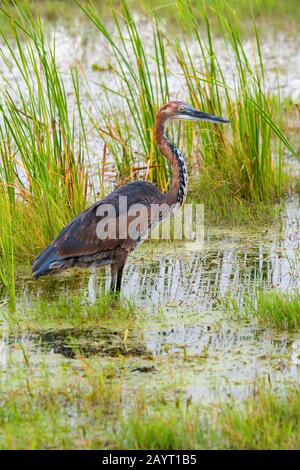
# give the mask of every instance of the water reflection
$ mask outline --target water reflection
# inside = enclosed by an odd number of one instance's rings
[[[252,294],[256,287],[291,289],[300,287],[299,231],[300,207],[298,199],[287,200],[284,210],[272,226],[254,230],[207,229],[205,247],[202,252],[175,245],[146,245],[131,258],[124,275],[124,296],[131,297],[148,312],[142,334],[132,321],[129,334],[130,343],[124,346],[124,331],[108,327],[58,329],[14,336],[2,330],[2,340],[0,344],[0,363],[4,369],[8,355],[14,354],[15,344],[23,344],[35,355],[43,354],[71,359],[77,359],[78,355],[102,357],[134,356],[144,358],[174,358],[174,374],[183,373],[185,391],[199,399],[211,400],[214,387],[226,395],[228,391],[237,396],[243,396],[248,390],[248,385],[259,375],[263,375],[278,384],[288,380],[299,384],[299,367],[300,335],[296,333],[279,333],[238,322],[227,322],[219,308],[219,300],[229,292],[241,301],[244,294]],[[39,282],[32,281],[28,272],[17,281],[19,302],[32,302],[39,298],[49,298],[49,302],[56,300],[59,294],[82,293],[92,302],[109,286],[109,270],[71,272],[59,277],[44,279]],[[142,374],[155,381],[160,374]],[[163,311],[163,318],[155,317],[161,306]],[[135,374],[139,374],[137,366]]]
[[[300,287],[300,233],[299,229],[300,213],[298,199],[287,200],[284,211],[272,227],[250,230],[207,229],[205,247],[203,252],[188,250],[183,246],[157,244],[151,247],[146,244],[131,257],[125,272],[123,290],[125,295],[134,298],[136,302],[155,307],[171,304],[193,306],[199,313],[218,306],[218,298],[223,297],[229,292],[234,295],[241,296],[246,292],[251,294],[256,286],[271,288],[291,289]],[[27,299],[48,293],[56,299],[58,291],[84,291],[92,303],[109,284],[109,270],[99,270],[97,271],[71,271],[62,276],[43,279],[37,283],[26,276],[21,278],[18,283],[19,293]]]

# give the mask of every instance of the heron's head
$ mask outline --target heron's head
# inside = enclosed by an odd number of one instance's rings
[[[180,101],[170,101],[161,108],[157,116],[164,120],[164,121],[168,119],[199,121],[208,121],[216,123],[229,123],[228,120],[199,110],[195,108]]]

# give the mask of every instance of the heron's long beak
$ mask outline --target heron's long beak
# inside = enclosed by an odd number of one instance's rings
[[[201,111],[189,106],[186,106],[178,115],[178,119],[192,120],[203,121],[208,121],[216,123],[229,123],[230,121],[221,117],[218,117],[214,115],[207,113]]]

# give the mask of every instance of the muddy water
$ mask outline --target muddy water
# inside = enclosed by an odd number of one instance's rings
[[[63,324],[44,328],[42,324],[38,329],[20,334],[7,334],[7,324],[3,322],[3,333],[0,347],[2,370],[7,369],[6,360],[15,356],[15,364],[22,360],[20,356],[20,344],[29,351],[30,357],[38,362],[41,357],[54,367],[65,361],[72,367],[77,365],[79,350],[81,356],[91,358],[100,369],[107,361],[120,361],[120,357],[125,358],[125,379],[129,390],[140,388],[157,391],[169,383],[176,384],[174,392],[205,402],[225,400],[232,395],[241,398],[249,393],[257,379],[264,378],[276,387],[283,387],[287,382],[298,385],[300,380],[300,332],[287,332],[258,327],[255,323],[247,323],[230,319],[220,306],[220,300],[230,293],[242,302],[244,293],[252,294],[256,287],[291,289],[300,288],[300,230],[300,204],[298,199],[288,199],[272,225],[253,230],[249,229],[229,230],[225,228],[212,229],[207,226],[205,244],[203,251],[194,251],[191,245],[165,244],[145,244],[131,258],[125,273],[123,293],[126,297],[133,298],[138,307],[136,318],[131,318],[126,325],[115,320],[101,322],[88,327],[72,328]],[[41,298],[48,298],[50,307],[60,292],[66,295],[84,292],[91,303],[108,284],[109,279],[104,270],[97,272],[71,272],[54,279],[31,282],[27,269],[18,282],[18,301],[29,303]],[[124,342],[124,328],[128,328],[128,341]],[[144,311],[142,320],[138,313]]]
[[[125,272],[123,293],[126,297],[133,298],[141,311],[145,311],[143,318],[131,319],[128,325],[128,341],[124,342],[124,327],[115,320],[87,327],[73,328],[63,323],[15,334],[9,333],[9,326],[4,320],[0,325],[0,363],[2,372],[8,372],[13,361],[15,367],[24,363],[19,346],[26,348],[33,362],[45,361],[55,369],[64,363],[71,367],[78,367],[78,350],[82,356],[91,358],[99,369],[109,361],[120,361],[120,357],[125,357],[125,376],[128,389],[144,388],[156,391],[170,383],[175,383],[174,392],[206,402],[225,399],[232,394],[240,398],[247,395],[257,378],[262,377],[279,387],[288,382],[298,385],[300,377],[300,333],[279,332],[229,319],[220,306],[220,300],[229,293],[241,301],[245,293],[252,294],[256,287],[291,289],[299,288],[300,280],[299,236],[300,206],[298,199],[289,199],[272,226],[250,229],[206,228],[205,248],[200,252],[191,245],[145,243],[131,258]],[[78,27],[75,33],[62,28],[56,31],[57,58],[64,76],[67,92],[70,86],[69,66],[78,62],[89,79],[93,101],[101,100],[100,82],[107,81],[113,89],[118,86],[113,75],[105,69],[110,53],[97,32]],[[89,302],[93,302],[109,284],[109,277],[105,271],[93,272],[68,273],[60,277],[33,282],[30,276],[28,267],[19,270],[20,274],[17,284],[18,304],[30,304],[41,298],[49,299],[49,305],[56,300],[59,293],[66,295],[84,292]],[[280,81],[283,95],[299,98],[299,39],[281,33],[275,36],[266,36],[263,43],[268,79],[273,88]],[[181,97],[181,77],[174,64],[169,64],[170,88],[172,98]],[[96,158],[101,152],[101,143],[94,135],[89,148]],[[145,23],[142,28],[145,40],[151,42],[151,26]],[[92,108],[90,95],[82,95],[85,105]],[[105,68],[102,72],[91,70],[94,63]],[[253,50],[250,39],[245,48]],[[5,305],[0,308],[0,314],[5,309]],[[223,49],[221,42],[216,49]],[[3,374],[8,381],[10,374]]]

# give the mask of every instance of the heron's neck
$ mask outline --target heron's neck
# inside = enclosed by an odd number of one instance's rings
[[[170,143],[165,134],[165,122],[156,122],[155,131],[155,135],[157,144],[160,150],[165,157],[170,161],[172,174],[172,181],[170,189],[168,193],[166,193],[166,198],[167,202],[170,206],[177,205],[181,206],[185,199],[187,188],[187,170],[185,161],[183,155],[180,150]]]

